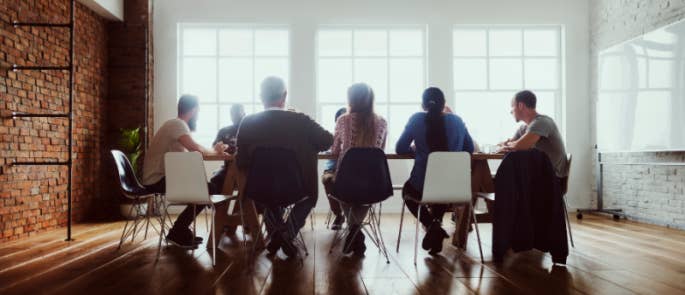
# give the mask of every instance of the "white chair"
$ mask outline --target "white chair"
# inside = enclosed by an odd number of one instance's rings
[[[211,212],[211,222],[212,241],[216,241],[215,237],[216,233],[214,221],[215,213],[215,204],[225,201],[236,199],[237,197],[221,195],[209,195],[207,179],[203,159],[201,154],[196,152],[170,152],[165,154],[165,168],[166,198],[167,204],[164,209],[162,226],[158,248],[157,259],[159,259],[161,248],[161,243],[165,233],[164,219],[169,217],[167,208],[171,206],[189,206],[206,205]],[[216,242],[212,242],[212,262],[214,266],[216,262]],[[193,232],[195,236],[195,223],[194,221]]]
[[[469,153],[465,152],[434,152],[429,155],[428,160],[423,191],[422,199],[418,200],[412,199],[407,196],[403,196],[405,205],[408,200],[416,202],[420,205],[443,204],[450,205],[467,204],[477,235],[481,261],[484,262],[478,224],[473,209],[473,205],[472,201],[473,193],[471,187],[471,158]],[[417,264],[418,234],[420,215],[421,210],[418,211],[415,234],[414,249],[414,264]],[[400,226],[397,243],[397,252],[399,250],[405,206],[403,206],[401,215]]]

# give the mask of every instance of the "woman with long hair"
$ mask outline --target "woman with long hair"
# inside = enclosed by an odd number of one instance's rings
[[[474,145],[463,121],[459,116],[451,113],[445,105],[445,98],[443,93],[439,88],[431,87],[424,91],[422,101],[423,112],[416,113],[410,119],[396,145],[396,153],[401,154],[415,154],[414,165],[409,179],[405,184],[402,192],[403,196],[410,196],[414,199],[421,200],[428,156],[431,152],[442,151],[466,151],[473,154]],[[416,217],[419,209],[422,212],[420,221],[427,231],[422,243],[422,248],[433,254],[441,252],[444,239],[448,237],[447,233],[441,226],[443,216],[449,206],[443,205],[419,206],[417,202],[406,201],[407,208]]]
[[[371,147],[384,148],[387,134],[387,123],[383,118],[374,113],[374,93],[370,86],[364,83],[356,83],[349,87],[347,94],[348,96],[348,112],[337,119],[335,130],[334,142],[331,148],[331,154],[338,158],[337,165],[339,166],[345,154],[350,148],[363,147]],[[357,231],[365,218],[369,208],[368,206],[352,206],[343,203],[341,205],[351,232]],[[357,255],[361,255],[365,252],[364,237],[363,233],[360,231],[351,241],[352,235],[348,235],[343,248],[347,254],[352,251]]]

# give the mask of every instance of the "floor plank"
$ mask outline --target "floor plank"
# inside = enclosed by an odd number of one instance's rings
[[[384,214],[381,230],[388,249],[390,264],[372,242],[367,239],[367,251],[365,257],[343,256],[338,246],[329,252],[334,232],[325,228],[323,215],[316,217],[316,228],[312,230],[308,222],[302,232],[310,254],[299,259],[288,259],[281,253],[269,258],[264,252],[248,258],[241,242],[242,235],[224,237],[217,252],[217,265],[213,268],[211,252],[204,244],[194,251],[185,251],[163,245],[160,260],[156,259],[158,237],[153,233],[144,240],[141,235],[134,243],[126,242],[121,249],[116,249],[124,222],[75,225],[74,242],[63,242],[63,231],[51,231],[22,240],[0,245],[0,294],[73,294],[77,293],[114,294],[166,294],[197,293],[261,295],[266,294],[560,294],[685,294],[685,232],[628,221],[615,222],[603,216],[586,215],[582,221],[572,221],[576,248],[571,248],[566,266],[555,266],[548,254],[532,251],[508,254],[502,263],[491,263],[491,224],[480,224],[485,263],[481,263],[474,231],[465,251],[451,247],[448,240],[441,255],[431,256],[419,247],[417,266],[413,262],[414,219],[407,215],[398,253],[395,249],[399,222],[399,215]],[[202,237],[208,234],[201,219],[198,223],[198,232]],[[447,231],[451,232],[454,226],[446,220]],[[421,230],[418,237],[419,243],[424,234]]]

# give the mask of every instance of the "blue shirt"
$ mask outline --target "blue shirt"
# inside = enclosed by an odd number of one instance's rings
[[[327,160],[325,163],[324,167],[324,171],[328,171],[328,170],[332,171],[336,170],[337,160]]]
[[[396,145],[396,154],[415,154],[415,162],[408,182],[418,191],[423,191],[423,187],[428,157],[430,152],[426,137],[426,112],[420,112],[413,115],[409,120],[405,128]],[[463,121],[459,116],[452,114],[445,114],[444,116],[448,147],[448,151],[465,151],[473,154],[474,148],[472,139]],[[413,141],[415,145],[415,152],[410,148]]]

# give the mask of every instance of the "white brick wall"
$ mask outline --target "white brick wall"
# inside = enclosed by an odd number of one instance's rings
[[[677,228],[685,229],[685,167],[607,165],[604,169],[604,208],[622,208],[631,219]],[[685,0],[590,0],[591,68],[591,88],[592,108],[594,113],[597,94],[597,55],[600,50],[633,38],[668,24],[685,18]],[[685,162],[685,153],[621,153],[603,155],[603,163],[667,162]],[[592,188],[596,197],[596,187]]]

